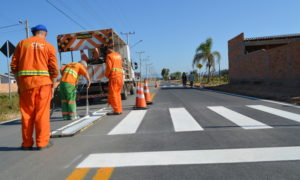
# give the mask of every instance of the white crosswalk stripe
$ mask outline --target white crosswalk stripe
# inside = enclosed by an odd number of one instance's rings
[[[144,117],[147,111],[148,110],[140,110],[138,111],[131,111],[116,127],[110,131],[108,135],[126,134],[134,134],[138,128]]]
[[[299,122],[300,122],[300,114],[293,113],[286,111],[282,110],[269,107],[262,105],[248,105],[248,107],[262,111],[278,116],[292,120]]]
[[[192,131],[199,131],[204,130],[190,114],[185,108],[169,108],[171,116],[175,131],[177,132]]]
[[[263,123],[258,120],[252,118],[244,115],[233,110],[227,108],[223,106],[208,106],[207,108],[213,112],[232,122],[238,126],[244,129],[269,129],[273,127]],[[201,121],[195,119],[183,106],[178,108],[169,108],[169,113],[173,126],[175,132],[203,131],[205,130],[205,126],[203,127],[200,125]],[[129,112],[127,116],[108,133],[108,135],[135,134],[138,129],[140,125],[144,119],[145,115],[150,110],[142,110],[138,111],[133,111]],[[293,113],[261,105],[246,105],[246,107],[252,108],[260,111],[272,114],[295,121],[300,122],[300,114]]]
[[[215,112],[229,120],[241,127],[245,129],[258,129],[273,128],[269,126],[256,120],[241,114],[231,110],[222,106],[210,106],[209,109]]]

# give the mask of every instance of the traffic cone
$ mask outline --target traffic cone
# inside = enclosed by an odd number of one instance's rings
[[[138,83],[136,93],[136,104],[134,108],[136,110],[147,109],[146,101],[145,98],[143,88],[141,83]]]
[[[152,104],[152,101],[149,89],[148,85],[147,80],[144,80],[144,90],[145,98],[147,105]]]

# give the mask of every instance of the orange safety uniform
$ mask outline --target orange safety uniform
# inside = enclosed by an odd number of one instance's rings
[[[108,102],[112,107],[114,111],[118,113],[122,113],[122,111],[121,90],[123,86],[123,73],[122,62],[122,58],[120,54],[116,52],[112,52],[107,55],[106,60],[106,69],[105,76],[109,79],[109,83]]]
[[[36,147],[44,147],[48,145],[50,134],[50,102],[52,98],[52,91],[53,83],[52,79],[55,79],[58,75],[58,70],[55,47],[45,40],[37,36],[35,36],[30,38],[20,41],[15,50],[14,53],[11,64],[11,69],[14,74],[17,75],[17,80],[20,98],[20,109],[22,116],[22,136],[23,140],[22,145],[24,147],[32,147],[34,143],[32,135],[35,127],[36,137]]]
[[[61,77],[60,89],[61,101],[62,113],[63,119],[68,120],[72,120],[76,119],[76,88],[75,86],[78,79],[81,75],[84,75],[89,81],[89,75],[87,71],[84,66],[80,63],[70,63],[65,66],[61,68],[62,78]]]
[[[82,75],[88,78],[89,80],[89,75],[85,67],[80,63],[72,62],[74,63],[70,63],[61,68],[60,70],[62,74],[61,82],[65,82],[75,86],[79,77]]]

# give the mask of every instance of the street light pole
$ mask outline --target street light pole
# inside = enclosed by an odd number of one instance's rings
[[[138,51],[140,52],[135,52],[139,54],[140,64],[140,83],[142,83],[142,77],[141,79],[142,75],[142,61],[141,63],[142,59],[141,55],[146,52],[142,51]]]

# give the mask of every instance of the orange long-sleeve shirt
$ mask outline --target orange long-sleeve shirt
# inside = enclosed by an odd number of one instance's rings
[[[85,67],[80,63],[77,63],[73,62],[75,63],[70,63],[61,68],[60,71],[62,72],[62,76],[61,80],[62,82],[66,82],[75,86],[78,79],[81,75],[85,76],[88,79],[90,79],[89,75]]]
[[[11,70],[17,77],[19,89],[22,90],[30,89],[45,85],[53,84],[52,80],[58,76],[58,68],[56,55],[56,51],[53,45],[52,45],[45,40],[37,36],[33,36],[33,37],[20,41],[15,50],[14,55],[12,59],[11,65]]]
[[[123,71],[122,62],[122,58],[120,54],[116,52],[111,52],[113,53],[108,54],[106,58],[106,67],[105,76],[110,79],[118,78],[122,78],[123,80]]]

